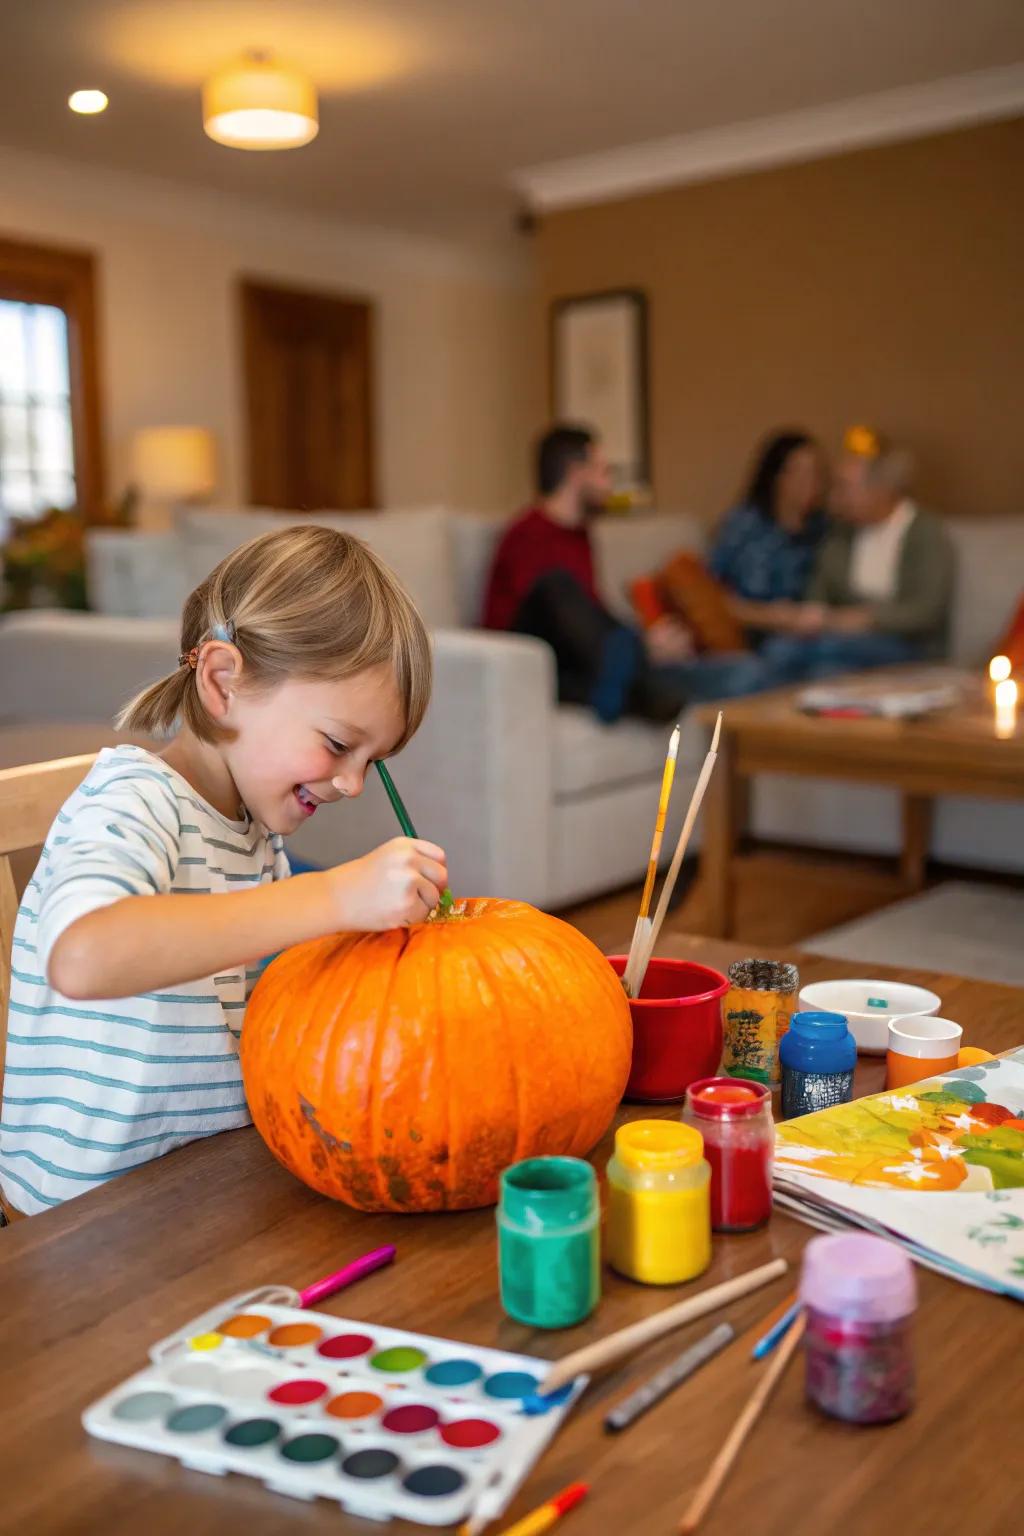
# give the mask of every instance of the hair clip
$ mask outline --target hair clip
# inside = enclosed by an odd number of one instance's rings
[[[214,625],[211,630],[211,635],[213,639],[226,643],[234,644],[236,640],[236,625],[231,621],[227,621],[223,624],[219,623]]]
[[[199,647],[193,647],[188,653],[183,652],[179,656],[179,666],[187,666],[194,671],[197,668],[199,656]]]

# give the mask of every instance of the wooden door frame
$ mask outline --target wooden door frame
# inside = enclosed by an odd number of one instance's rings
[[[70,395],[77,503],[87,523],[104,522],[104,460],[101,415],[95,257],[92,252],[57,246],[44,246],[0,238],[0,296],[21,302],[56,306],[67,314]]]
[[[280,296],[285,299],[347,305],[359,311],[365,323],[365,351],[367,402],[366,431],[367,493],[362,508],[369,510],[378,507],[378,493],[375,371],[376,301],[366,294],[314,287],[299,283],[283,282],[251,273],[241,273],[236,280],[237,312],[241,335],[242,388],[245,418],[245,448],[247,489],[250,500],[259,500],[253,489],[257,474],[249,381],[256,362],[257,334],[251,302],[261,296]]]

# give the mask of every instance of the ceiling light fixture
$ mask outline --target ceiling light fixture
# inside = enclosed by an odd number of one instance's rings
[[[318,133],[318,106],[316,89],[308,77],[275,61],[266,54],[254,52],[210,77],[203,89],[203,119],[206,133],[217,142],[232,147],[253,150],[275,150],[301,146],[311,141]]]
[[[68,105],[71,110],[82,115],[92,115],[103,112],[108,105],[108,97],[103,91],[96,89],[83,89],[74,91],[68,98]]]

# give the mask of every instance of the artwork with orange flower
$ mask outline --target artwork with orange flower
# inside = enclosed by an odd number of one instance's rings
[[[995,1062],[964,1070],[945,1078],[927,1080],[903,1090],[878,1094],[783,1123],[776,1130],[776,1164],[779,1169],[788,1167],[853,1184],[930,1192],[961,1190],[965,1192],[1024,1187],[1024,1084],[1018,1089],[1003,1083]]]
[[[779,1124],[776,1128],[775,1197],[781,1208],[830,1231],[857,1226],[902,1244],[916,1261],[964,1282],[1024,1299],[1024,1049],[895,1091],[888,1091]]]

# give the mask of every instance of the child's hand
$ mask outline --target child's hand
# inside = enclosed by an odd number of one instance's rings
[[[429,842],[401,837],[391,840],[365,856],[334,871],[338,878],[338,917],[340,926],[356,931],[382,931],[423,921],[437,905],[448,882],[446,855],[440,847]]]

